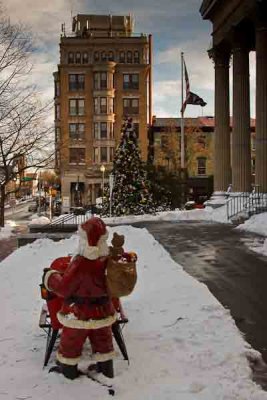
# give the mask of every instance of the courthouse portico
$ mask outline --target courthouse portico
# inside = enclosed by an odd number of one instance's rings
[[[251,192],[251,167],[250,110],[249,51],[256,50],[256,161],[255,182],[261,192],[267,193],[267,4],[266,0],[204,0],[201,7],[200,11],[203,18],[211,21],[213,25],[213,30],[212,34],[213,40],[212,48],[209,53],[213,60],[215,68],[215,150],[214,188],[215,192],[225,192],[231,182],[234,192]],[[230,57],[233,61],[233,122],[232,139],[230,135],[229,74]]]

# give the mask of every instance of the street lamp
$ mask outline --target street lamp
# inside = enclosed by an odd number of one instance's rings
[[[100,168],[100,170],[102,173],[102,205],[103,205],[104,189],[104,177],[105,171],[106,169],[104,165],[102,164]]]
[[[110,200],[109,198],[110,204],[110,218],[112,215],[112,194],[114,183],[114,175],[111,173],[109,176],[109,182],[110,196]]]

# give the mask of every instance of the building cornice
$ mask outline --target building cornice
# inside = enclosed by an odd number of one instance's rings
[[[220,1],[218,0],[204,0],[200,8],[200,12],[202,16],[203,19],[209,19],[210,14],[218,3]]]

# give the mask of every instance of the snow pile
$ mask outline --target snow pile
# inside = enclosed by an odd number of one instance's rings
[[[245,221],[245,223],[238,226],[236,229],[256,233],[267,237],[267,217],[267,212],[256,215],[253,215],[249,220]],[[251,250],[252,250],[260,254],[267,256],[267,238],[266,238],[262,245],[258,245],[258,244],[251,246],[249,246]]]
[[[39,216],[36,214],[35,214],[29,223],[29,225],[45,225],[50,223],[50,219],[44,216]]]
[[[238,226],[236,229],[261,234],[259,235],[267,236],[267,212],[251,216],[250,220],[245,221],[245,223]]]
[[[16,225],[17,224],[13,221],[7,220],[4,227],[0,228],[0,240],[3,239],[7,239],[11,236],[13,235],[14,228]]]
[[[159,243],[144,229],[139,229],[128,226],[109,228],[111,233],[115,231],[126,236],[125,249],[137,252],[139,258],[137,287],[133,294],[122,301],[130,321],[123,331],[130,359],[130,366],[124,361],[119,353],[115,363],[115,375],[114,383],[117,400],[226,400],[267,400],[267,394],[251,381],[251,374],[246,357],[247,352],[253,353],[249,345],[244,341],[228,311],[223,308],[208,290],[206,286],[198,282],[184,272],[181,266],[177,265]],[[75,398],[101,400],[110,399],[106,389],[84,377],[72,382],[57,374],[48,374],[48,369],[42,369],[46,337],[38,327],[41,303],[38,284],[40,283],[43,268],[48,266],[54,258],[74,252],[77,244],[77,235],[60,243],[44,239],[19,249],[0,264],[0,288],[2,303],[0,342],[0,393],[5,400],[22,399],[48,400],[55,397],[59,400],[71,400]]]

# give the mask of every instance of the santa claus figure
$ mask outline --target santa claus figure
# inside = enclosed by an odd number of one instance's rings
[[[114,309],[107,291],[105,273],[109,251],[107,240],[108,234],[104,222],[99,218],[93,217],[79,227],[79,240],[78,253],[72,260],[63,274],[51,269],[45,272],[43,279],[45,287],[50,291],[63,298],[63,305],[56,317],[63,326],[57,358],[59,365],[59,372],[69,379],[74,379],[79,376],[78,364],[86,338],[90,340],[93,358],[97,363],[96,370],[111,378],[113,377],[113,359],[115,354],[113,349],[111,325],[115,322],[116,318]]]

